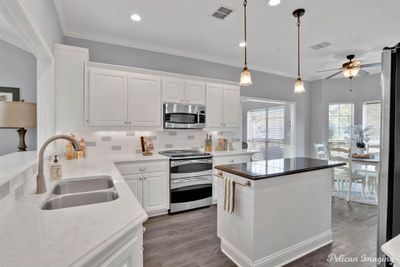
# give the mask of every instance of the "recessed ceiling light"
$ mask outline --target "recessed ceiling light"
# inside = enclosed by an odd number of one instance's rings
[[[141,21],[141,17],[137,14],[132,14],[130,18],[132,18],[130,19],[134,21],[137,22]]]
[[[243,41],[239,43],[239,47],[243,47],[242,48],[246,46],[246,43]]]
[[[271,6],[276,6],[280,4],[281,0],[269,0],[268,4]]]

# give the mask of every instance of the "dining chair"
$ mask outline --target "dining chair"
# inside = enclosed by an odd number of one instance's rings
[[[329,150],[328,146],[324,143],[320,143],[316,144],[314,142],[314,146],[316,154],[318,159],[327,160],[329,160]]]
[[[334,178],[339,181],[337,182],[341,181],[342,187],[343,192],[343,186],[344,182],[348,182],[348,190],[347,194],[346,201],[350,201],[350,195],[352,190],[352,186],[353,182],[361,182],[362,186],[361,197],[364,197],[364,193],[366,184],[366,178],[365,174],[360,173],[353,169],[351,149],[349,148],[336,147],[332,147],[330,150],[330,159],[334,161],[338,161],[347,163],[345,164],[347,165],[334,168]]]

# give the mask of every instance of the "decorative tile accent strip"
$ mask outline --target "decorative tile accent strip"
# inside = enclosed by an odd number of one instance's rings
[[[110,136],[102,136],[101,139],[101,141],[105,142],[112,141],[112,137]]]
[[[128,132],[127,131],[126,136],[135,136],[135,132]]]
[[[170,136],[176,136],[177,134],[177,132],[171,131],[169,131],[168,134]]]
[[[0,200],[7,196],[10,192],[10,183],[9,181],[0,186]]]
[[[95,146],[96,146],[96,141],[86,141],[86,146],[90,147]]]
[[[241,140],[241,138],[232,138],[232,142],[240,142]]]
[[[189,135],[188,137],[187,135],[187,140],[194,140],[195,138],[195,136],[193,135]]]
[[[136,149],[135,152],[137,154],[141,154],[142,152],[142,150],[140,149]]]
[[[173,144],[165,144],[165,148],[173,148]]]
[[[151,140],[155,141],[156,139],[157,141],[157,136],[150,136]]]
[[[111,149],[114,151],[118,151],[122,149],[123,148],[119,145],[114,145],[116,146],[112,146]]]

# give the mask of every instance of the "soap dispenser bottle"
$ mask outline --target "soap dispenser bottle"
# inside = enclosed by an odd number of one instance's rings
[[[62,177],[62,165],[60,164],[58,159],[59,155],[55,155],[55,157],[52,164],[50,166],[50,174],[51,180],[56,181],[56,180],[60,180]]]

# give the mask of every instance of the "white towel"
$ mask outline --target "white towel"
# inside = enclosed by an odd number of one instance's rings
[[[234,209],[235,188],[235,183],[233,179],[231,178],[224,177],[224,210],[229,213],[233,213]]]

